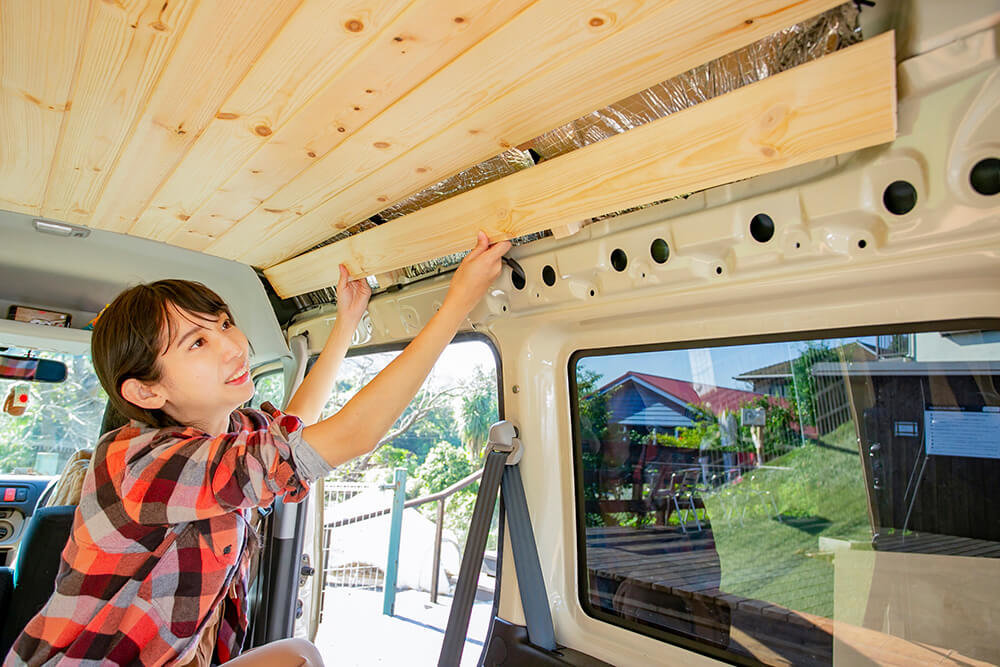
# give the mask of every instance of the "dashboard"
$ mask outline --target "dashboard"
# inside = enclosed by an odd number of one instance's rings
[[[28,521],[44,494],[58,478],[54,476],[16,475],[0,475],[0,566],[13,567],[19,545]]]

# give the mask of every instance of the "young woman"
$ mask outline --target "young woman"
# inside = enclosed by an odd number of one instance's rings
[[[253,396],[247,339],[234,324],[227,305],[213,292],[199,283],[171,280],[138,286],[120,294],[97,320],[92,341],[94,367],[113,405],[132,420],[128,425],[104,435],[97,445],[52,597],[18,638],[4,665],[83,664],[286,664],[323,664],[314,647],[301,639],[283,640],[240,655],[247,626],[248,568],[257,537],[247,522],[249,508],[269,506],[278,495],[293,503],[306,497],[310,483],[337,465],[371,450],[410,402],[436,360],[499,273],[508,242],[491,245],[482,232],[475,247],[457,269],[441,308],[403,352],[333,417],[318,421],[371,292],[364,280],[349,282],[343,266],[338,287],[338,316],[320,357],[283,412],[269,406],[264,410],[236,409]]]

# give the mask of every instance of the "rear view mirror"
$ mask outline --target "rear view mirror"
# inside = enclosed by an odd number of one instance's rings
[[[54,383],[64,381],[67,376],[67,367],[63,362],[54,360],[0,355],[0,378],[27,381],[50,382]]]

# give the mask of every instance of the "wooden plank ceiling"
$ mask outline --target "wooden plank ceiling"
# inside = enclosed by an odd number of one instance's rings
[[[423,188],[560,125],[839,4],[838,0],[676,0],[668,3],[627,0],[257,0],[0,0],[0,208],[137,235],[270,269]],[[282,285],[286,296],[335,281],[335,271]],[[409,238],[439,237],[433,216],[423,216]],[[574,215],[615,209],[614,197],[572,210]],[[463,233],[457,248],[468,244],[464,228],[445,225],[446,235]],[[667,186],[662,184],[621,200],[636,201]],[[445,253],[426,246],[418,262]],[[562,215],[545,224],[573,222]],[[296,259],[298,274],[312,270]],[[521,230],[497,229],[499,236]]]

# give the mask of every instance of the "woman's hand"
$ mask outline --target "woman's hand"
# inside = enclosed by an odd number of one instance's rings
[[[358,324],[365,311],[371,295],[371,289],[365,278],[353,281],[349,280],[349,272],[342,263],[339,267],[340,275],[336,289],[337,299],[337,323],[343,318],[345,324],[350,324],[352,331]]]
[[[488,288],[501,272],[501,258],[511,248],[510,241],[501,241],[491,245],[486,232],[480,231],[474,248],[463,260],[453,276],[445,302],[460,311],[465,316],[479,303]]]

